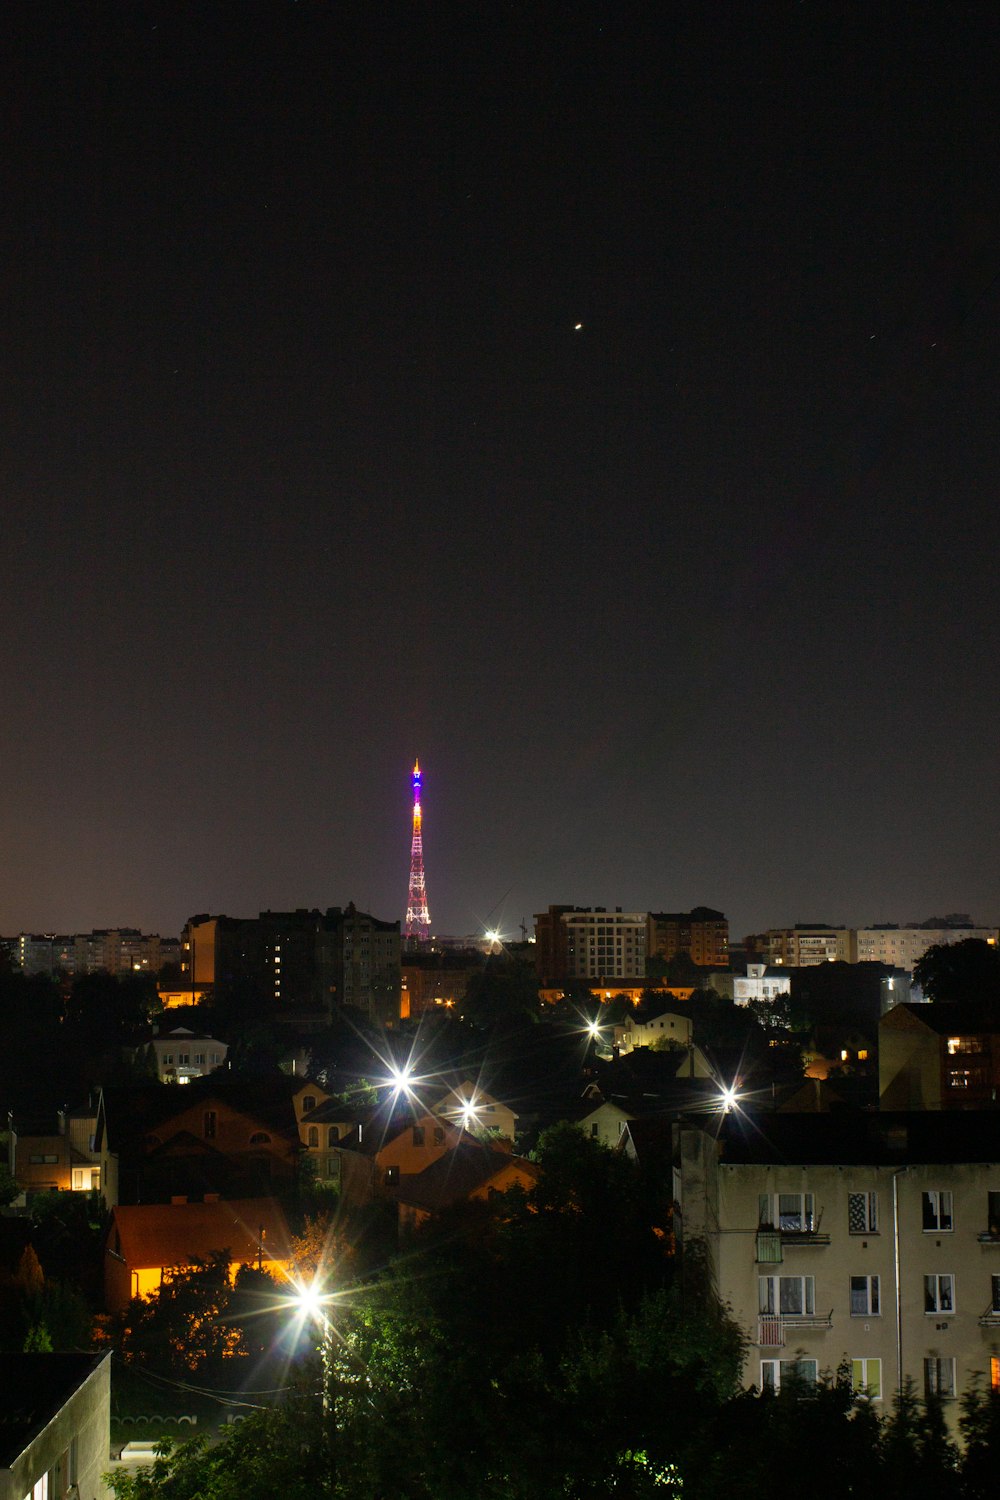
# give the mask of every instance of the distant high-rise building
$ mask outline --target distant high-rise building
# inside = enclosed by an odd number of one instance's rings
[[[430,935],[430,917],[426,890],[422,838],[422,774],[417,760],[412,773],[413,805],[410,870],[405,928],[405,934],[408,939],[426,940]]]
[[[624,912],[617,908],[552,906],[546,913],[536,914],[536,966],[542,987],[560,986],[577,981],[636,981],[644,978],[647,947],[647,913]]]
[[[184,930],[184,978],[194,994],[208,990],[258,1006],[278,1019],[303,1021],[327,1019],[334,1008],[346,1005],[361,1011],[375,1024],[392,1024],[400,1018],[400,923],[383,921],[350,905],[346,908],[308,909],[280,912],[267,910],[250,920],[204,915],[191,918]]]
[[[725,969],[729,963],[729,944],[728,921],[722,912],[700,905],[688,912],[670,913],[650,913],[648,920],[648,951],[651,956],[656,955],[668,961],[680,954],[685,954],[697,965],[710,968]]]
[[[851,930],[846,928],[837,928],[821,923],[811,924],[798,924],[793,928],[771,929],[760,936],[765,946],[763,952],[769,964],[790,967],[804,967],[826,962],[849,962],[851,957]]]
[[[857,962],[873,961],[893,965],[911,972],[915,964],[931,946],[960,942],[969,939],[979,939],[996,946],[998,938],[998,929],[975,926],[966,915],[932,918],[923,923],[906,926],[891,924],[876,924],[869,928],[852,930],[852,959]]]
[[[104,971],[120,977],[137,973],[157,974],[165,962],[178,960],[180,950],[177,939],[163,939],[157,934],[143,934],[137,929],[96,929],[89,933],[64,936],[21,934],[7,944],[12,965],[27,974],[50,973],[85,975]]]
[[[788,967],[804,967],[826,962],[875,962],[911,972],[916,962],[930,946],[958,942],[972,938],[996,945],[1000,936],[997,927],[975,927],[967,916],[960,914],[905,926],[877,924],[867,928],[832,927],[822,923],[797,925],[793,928],[773,929],[746,940],[748,947],[772,964]]]

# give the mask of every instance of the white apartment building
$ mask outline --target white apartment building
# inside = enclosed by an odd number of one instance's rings
[[[647,912],[626,912],[598,908],[566,910],[562,915],[566,940],[566,971],[568,980],[633,980],[645,975],[647,948]]]
[[[956,1421],[959,1399],[979,1377],[1000,1389],[1000,1118],[997,1114],[757,1115],[751,1122],[735,1108],[716,1128],[681,1125],[675,1128],[675,1188],[681,1207],[683,1236],[705,1239],[721,1300],[728,1304],[750,1340],[743,1375],[747,1386],[778,1388],[793,1370],[808,1382],[848,1361],[855,1385],[874,1401],[888,1402],[909,1378],[919,1393],[944,1397],[949,1421]]]
[[[902,927],[887,924],[853,930],[852,962],[875,961],[900,968],[912,973],[915,964],[931,946],[960,942],[969,939],[979,939],[996,946],[998,939],[998,929],[983,927],[926,927],[920,926]]]

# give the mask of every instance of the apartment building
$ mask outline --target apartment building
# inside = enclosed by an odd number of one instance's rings
[[[251,996],[277,1019],[308,1023],[328,1018],[334,1007],[351,1006],[378,1024],[394,1024],[400,1017],[400,923],[383,921],[350,905],[345,908],[263,911],[255,918],[201,915],[190,918],[183,932],[183,982],[195,992],[211,988],[221,995]]]
[[[695,964],[702,967],[725,969],[729,962],[729,939],[728,922],[723,912],[700,905],[687,912],[663,913],[650,913],[648,919],[647,947],[649,954],[658,956],[668,961],[682,953]]]
[[[623,912],[621,908],[552,906],[546,913],[536,914],[536,965],[542,987],[561,986],[582,981],[593,981],[598,988],[602,982],[633,980],[644,984],[647,949],[647,912]]]
[[[894,924],[880,924],[864,929],[854,929],[852,933],[852,962],[874,961],[897,967],[911,973],[915,965],[929,947],[975,939],[997,945],[998,929],[975,926],[968,920],[961,922],[956,916],[937,926],[933,923],[910,926],[898,926]]]
[[[879,1075],[880,1107],[892,1110],[970,1110],[995,1109],[1000,1097],[1000,1017],[991,1006],[972,1004],[902,1004],[897,1004],[882,1017],[879,1024]],[[1000,1134],[1000,1115],[994,1115],[995,1128]]]
[[[746,1386],[779,1388],[792,1371],[808,1382],[848,1361],[855,1387],[875,1401],[889,1401],[908,1379],[920,1393],[943,1397],[951,1423],[956,1420],[958,1399],[981,1377],[1000,1389],[1000,1137],[996,1114],[841,1114],[745,1116],[737,1107],[712,1126],[681,1123],[674,1129],[675,1179],[684,1236],[705,1239],[720,1296],[745,1330],[749,1341],[744,1370]]]
[[[158,934],[143,934],[139,929],[96,929],[91,932],[72,935],[32,934],[22,933],[6,942],[12,966],[29,975],[44,973],[82,975],[105,971],[118,976],[140,973],[158,974],[165,963],[180,961],[180,944],[177,938],[163,938]]]
[[[821,924],[800,924],[786,929],[770,929],[755,940],[762,944],[764,957],[769,965],[788,967],[803,967],[828,962],[851,962],[851,930]]]

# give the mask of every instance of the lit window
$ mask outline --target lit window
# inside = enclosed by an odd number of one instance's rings
[[[873,1401],[881,1400],[881,1358],[866,1358],[852,1359],[852,1391],[857,1395],[862,1395]]]

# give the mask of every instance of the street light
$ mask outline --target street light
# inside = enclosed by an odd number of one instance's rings
[[[334,1293],[324,1292],[315,1279],[309,1285],[300,1285],[289,1299],[289,1304],[297,1310],[301,1329],[307,1320],[315,1324],[320,1333],[319,1346],[323,1374],[322,1397],[322,1408],[325,1416],[331,1412],[330,1391],[332,1375],[332,1329],[327,1309],[333,1299]]]
[[[731,1085],[722,1085],[720,1089],[720,1105],[723,1113],[728,1113],[731,1109],[737,1105],[740,1096],[735,1082]]]

